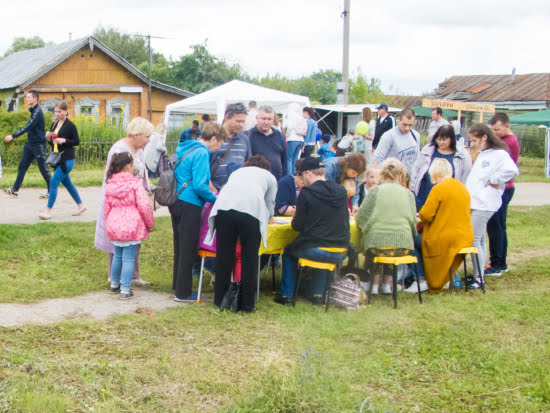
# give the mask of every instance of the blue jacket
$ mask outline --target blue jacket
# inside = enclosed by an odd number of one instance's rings
[[[184,130],[180,136],[179,142],[181,142],[192,139],[191,138],[191,128],[188,128]],[[197,131],[195,138],[199,137],[200,136],[202,132],[200,128]]]
[[[330,157],[332,158],[327,158],[323,161],[326,171],[325,176],[328,181],[333,181],[340,184],[340,177],[341,167],[339,164],[339,160],[343,158],[340,157]],[[355,180],[356,184],[356,190],[355,195],[351,197],[352,206],[359,206],[359,186],[358,179],[356,176]]]
[[[36,144],[42,144],[46,142],[45,133],[45,122],[43,113],[41,109],[38,104],[33,107],[29,109],[31,115],[29,121],[20,129],[12,134],[13,138],[16,138],[26,133],[27,133],[28,137],[28,142]]]
[[[309,118],[307,120],[307,124],[308,126],[306,134],[304,137],[304,144],[307,145],[315,145],[316,141],[317,131],[317,124],[313,119]]]
[[[186,156],[175,170],[175,175],[177,183],[177,190],[179,191],[184,183],[192,178],[188,185],[180,194],[177,199],[202,207],[206,201],[213,203],[216,201],[216,196],[209,190],[210,172],[209,161],[210,155],[210,151],[202,142],[195,140],[189,140],[179,143],[176,152],[178,160],[192,148],[197,148]]]
[[[319,154],[322,161],[327,158],[335,157],[335,153],[332,149],[331,145],[327,143],[326,143],[322,145],[321,146],[317,152]]]

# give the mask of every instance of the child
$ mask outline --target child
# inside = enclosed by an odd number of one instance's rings
[[[149,202],[148,196],[141,182],[133,174],[133,158],[129,152],[121,152],[113,155],[107,175],[107,181],[105,189],[105,200],[104,204],[105,220],[108,238],[114,244],[114,255],[111,270],[111,281],[110,294],[120,293],[120,299],[124,300],[133,298],[131,283],[135,256],[138,245],[147,238],[154,227],[154,221],[153,212]]]
[[[379,184],[380,182],[380,166],[375,163],[371,163],[367,168],[364,181],[360,184],[360,205],[366,196],[369,189]]]
[[[355,195],[356,189],[356,183],[354,179],[348,178],[350,179],[344,179],[342,182],[342,186],[346,189],[348,197],[348,208],[351,214],[352,210],[351,197]]]
[[[319,154],[322,161],[327,158],[333,157],[335,156],[335,152],[329,143],[331,139],[331,135],[327,134],[323,134],[321,138],[321,145],[317,152]]]

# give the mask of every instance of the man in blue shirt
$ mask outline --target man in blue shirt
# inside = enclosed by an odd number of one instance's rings
[[[5,142],[7,143],[20,136],[26,133],[28,138],[23,148],[23,153],[18,168],[16,180],[12,188],[4,189],[5,193],[15,198],[18,198],[18,192],[23,182],[26,172],[34,159],[36,159],[39,169],[47,185],[49,191],[51,176],[46,164],[46,149],[45,122],[43,113],[38,104],[39,94],[35,89],[27,92],[24,99],[26,105],[30,107],[31,116],[27,124],[17,131],[12,134],[5,137]],[[39,196],[41,198],[48,198],[47,194]]]
[[[201,129],[199,129],[199,124],[198,120],[194,120],[193,119],[191,128],[188,128],[183,131],[180,137],[179,142],[183,142],[188,140],[195,139],[201,135]]]

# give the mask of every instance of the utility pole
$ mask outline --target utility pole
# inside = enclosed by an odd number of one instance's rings
[[[152,36],[150,34],[146,35],[136,34],[133,36],[143,37],[147,39],[148,55],[148,102],[149,110],[148,108],[149,116],[149,121],[152,121],[152,81],[151,77],[152,63],[152,57],[151,38],[165,39],[164,37]]]
[[[342,80],[344,84],[343,97],[343,103],[348,105],[349,101],[349,49],[350,27],[350,0],[344,0],[344,10],[342,14],[344,20],[343,29],[343,61],[342,76]]]

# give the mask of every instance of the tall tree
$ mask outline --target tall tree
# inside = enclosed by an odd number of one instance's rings
[[[93,31],[93,36],[102,42],[120,56],[132,64],[133,66],[138,67],[140,64],[148,62],[148,51],[145,39],[141,37],[119,32],[116,28],[111,27],[107,28],[100,26]]]
[[[32,49],[39,48],[51,45],[53,45],[53,42],[46,43],[43,39],[38,36],[33,37],[29,38],[20,37],[16,37],[13,41],[11,47],[5,52],[4,57],[16,52]]]
[[[376,78],[367,79],[359,67],[357,70],[357,74],[354,78],[350,79],[349,100],[350,103],[355,103],[359,104],[364,103],[375,103],[385,101],[385,96],[381,88],[381,81]]]

